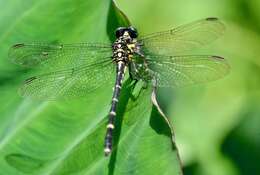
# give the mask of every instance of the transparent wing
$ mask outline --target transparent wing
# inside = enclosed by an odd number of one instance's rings
[[[142,50],[144,54],[177,55],[198,47],[202,46],[209,43],[213,41],[223,34],[225,27],[223,23],[216,18],[207,18],[205,19],[199,20],[192,23],[188,24],[166,31],[151,34],[145,36],[140,39],[140,45],[142,46]]]
[[[88,43],[76,44],[60,44],[54,45],[56,44],[36,43],[32,43],[30,44],[17,44],[11,47],[9,51],[9,58],[14,62],[20,65],[27,67],[33,67],[37,66],[55,70],[65,69],[68,68],[77,67],[83,65],[93,64],[98,60],[107,59],[105,58],[111,57],[112,53],[112,48],[110,44],[105,45],[103,44]]]
[[[58,71],[40,75],[32,77],[26,80],[23,85],[19,90],[21,95],[40,99],[55,99],[68,98],[79,97],[83,96],[91,91],[92,91],[105,84],[107,80],[111,80],[114,72],[114,66],[110,58],[109,59],[97,62],[91,65],[84,65],[80,67],[77,67],[65,70]]]
[[[216,80],[223,77],[228,73],[230,68],[228,63],[222,57],[205,55],[201,55],[195,56],[188,55],[186,56],[151,56],[147,58],[148,67],[151,69],[153,75],[157,82],[157,86],[166,87],[180,87],[188,85],[207,82],[211,81]]]

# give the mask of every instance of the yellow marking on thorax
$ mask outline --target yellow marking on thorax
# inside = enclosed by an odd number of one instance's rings
[[[129,44],[127,44],[128,49],[132,52],[134,52],[135,44],[133,43]]]
[[[130,53],[128,53],[128,59],[131,60],[132,60],[135,46],[135,44],[133,43],[129,44],[127,44],[127,46],[130,51]]]
[[[133,57],[133,54],[129,53],[131,54],[128,54],[128,59],[131,61]]]

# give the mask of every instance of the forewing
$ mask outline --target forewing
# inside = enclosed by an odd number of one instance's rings
[[[225,27],[221,21],[216,18],[208,18],[199,20],[192,23],[188,24],[166,31],[151,34],[140,38],[140,44],[145,55],[146,54],[173,55],[177,55],[182,54],[192,49],[200,47],[213,41],[223,34]]]
[[[114,70],[114,66],[111,60],[108,59],[101,62],[100,61],[95,64],[91,65],[86,65],[65,70],[58,71],[32,77],[26,80],[22,86],[19,91],[21,95],[38,99],[64,99],[77,97],[81,97],[90,92],[107,83],[108,79],[112,82]]]
[[[228,62],[221,57],[205,55],[201,55],[195,56],[188,55],[186,56],[151,56],[147,58],[148,67],[151,69],[153,76],[157,83],[156,86],[167,87],[180,87],[189,85],[194,84],[203,83],[211,81],[216,80],[223,77],[228,73],[230,68]]]
[[[98,59],[99,60],[105,59],[112,56],[112,50],[111,45],[107,44],[108,45],[91,43],[71,44],[60,44],[54,45],[56,44],[36,43],[29,44],[17,44],[11,47],[9,51],[9,58],[14,62],[20,65],[27,67],[35,67],[39,68],[44,67],[44,69],[48,68],[48,70],[59,70],[69,68],[77,67],[83,65],[87,65],[95,63]]]

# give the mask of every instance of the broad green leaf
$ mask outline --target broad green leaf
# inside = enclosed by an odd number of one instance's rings
[[[129,80],[125,81],[120,99],[115,133],[114,150],[111,157],[104,157],[103,146],[108,111],[112,94],[112,82],[105,84],[94,92],[83,98],[63,101],[40,101],[19,97],[16,91],[23,79],[34,73],[9,63],[7,57],[8,48],[13,44],[21,42],[27,42],[40,41],[60,43],[97,42],[110,42],[114,39],[113,32],[117,27],[130,25],[129,21],[112,1],[100,0],[93,1],[89,0],[77,0],[73,1],[65,0],[55,1],[45,0],[20,2],[16,0],[6,1],[1,0],[0,3],[3,10],[0,13],[0,41],[3,45],[0,49],[1,60],[0,89],[1,97],[0,101],[1,105],[0,110],[1,114],[0,123],[0,174],[13,175],[33,174],[37,175],[94,174],[165,174],[176,175],[181,173],[177,150],[172,139],[172,131],[168,124],[152,105],[150,87],[143,88],[141,83],[135,84]]]

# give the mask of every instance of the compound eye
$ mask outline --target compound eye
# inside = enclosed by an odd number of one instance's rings
[[[133,27],[131,25],[128,29],[129,33],[132,39],[133,38],[137,38],[138,34],[137,30]]]
[[[116,34],[117,39],[118,38],[122,36],[123,36],[124,33],[126,29],[125,27],[119,27],[118,29],[117,27]]]

